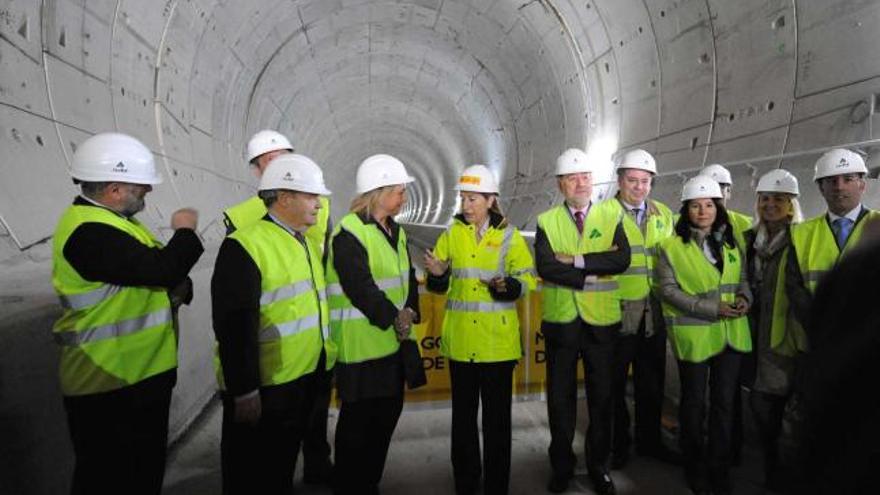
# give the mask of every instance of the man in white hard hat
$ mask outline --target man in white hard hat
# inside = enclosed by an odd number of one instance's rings
[[[332,385],[332,373],[328,372],[319,380],[321,392],[316,399],[315,406],[311,416],[309,431],[302,446],[304,461],[303,480],[308,484],[324,484],[328,482],[332,471],[332,464],[330,460],[330,446],[327,440],[327,421]],[[246,158],[256,177],[260,178],[273,158],[294,152],[292,144],[285,136],[274,130],[261,130],[253,135],[247,144]],[[228,234],[257,222],[266,215],[267,209],[262,199],[257,195],[228,208],[224,213],[224,221]],[[310,238],[319,245],[322,253],[322,260],[326,261],[327,244],[332,227],[330,216],[330,203],[328,197],[320,196],[321,207],[317,221],[307,229],[305,235]]]
[[[731,226],[735,229],[733,233],[739,248],[744,252],[745,248],[744,243],[743,233],[752,226],[752,219],[750,216],[740,213],[728,208],[728,203],[732,195],[732,177],[728,169],[719,164],[709,164],[700,171],[699,175],[710,177],[720,184],[723,197],[722,202],[726,209]]]
[[[620,469],[627,465],[632,438],[630,431],[630,418],[626,401],[626,389],[629,367],[633,365],[633,377],[635,408],[634,426],[636,449],[640,455],[653,457],[665,462],[678,463],[680,456],[664,445],[661,436],[661,412],[664,399],[664,382],[666,366],[666,331],[659,300],[651,289],[656,246],[664,239],[673,234],[674,223],[672,211],[664,204],[649,197],[657,169],[655,159],[646,150],[636,149],[625,153],[617,167],[618,194],[596,207],[609,210],[609,214],[623,216],[623,226],[631,249],[631,262],[627,270],[618,276],[620,302],[623,316],[615,351],[614,380],[614,419],[612,469]]]
[[[544,282],[542,294],[542,332],[545,337],[547,357],[547,400],[551,439],[549,454],[553,473],[547,488],[554,493],[565,492],[573,475],[577,459],[572,449],[576,420],[577,364],[582,359],[586,374],[586,391],[590,419],[585,447],[588,471],[598,494],[615,493],[615,486],[610,476],[608,462],[611,449],[613,360],[615,342],[622,322],[616,275],[625,271],[630,264],[630,247],[619,215],[592,205],[592,167],[585,152],[579,149],[568,149],[557,159],[556,168],[558,186],[565,202],[539,215],[535,243],[536,267]]]
[[[145,208],[145,197],[162,179],[155,166],[152,152],[134,137],[116,133],[104,133],[90,137],[81,144],[74,155],[70,173],[82,192],[60,218],[53,239],[53,283],[64,311],[52,330],[56,341],[61,347],[60,383],[76,458],[71,492],[75,494],[106,494],[115,493],[160,494],[163,481],[170,400],[176,377],[177,355],[173,305],[169,294],[184,287],[183,298],[188,303],[192,294],[187,275],[204,250],[196,232],[197,212],[187,207],[172,213],[170,225],[175,233],[164,247],[134,215]]]
[[[224,412],[221,451],[224,494],[253,493],[290,493],[299,445],[306,432],[315,397],[317,380],[335,361],[335,347],[329,339],[329,319],[320,246],[304,234],[318,221],[321,206],[320,197],[328,194],[320,168],[309,158],[293,153],[273,158],[260,179],[259,196],[267,208],[267,214],[254,224],[236,231],[225,239],[218,253],[212,283],[213,320],[221,369],[217,375],[223,389]]]
[[[855,152],[845,149],[834,149],[822,155],[815,164],[814,179],[827,205],[826,213],[791,227],[791,249],[788,254],[785,277],[786,292],[796,319],[809,330],[833,333],[833,329],[821,328],[812,328],[808,326],[810,310],[816,289],[821,279],[859,240],[868,221],[880,217],[880,213],[866,208],[861,201],[866,189],[866,176],[868,171],[863,158]],[[815,335],[808,335],[812,341]]]

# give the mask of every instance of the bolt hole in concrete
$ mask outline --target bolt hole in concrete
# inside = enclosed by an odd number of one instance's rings
[[[776,104],[772,101],[769,101],[766,106],[767,111],[771,111],[774,109],[775,105]]]
[[[785,26],[785,16],[779,16],[774,22],[773,20],[772,26],[774,29],[778,29]]]
[[[37,135],[35,139],[38,144],[38,145],[43,146],[44,144],[42,137],[39,135]]]
[[[692,151],[695,150],[696,147],[698,142],[698,137],[693,137],[690,144],[690,148]]]

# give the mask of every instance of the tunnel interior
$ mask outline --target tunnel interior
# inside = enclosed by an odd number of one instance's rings
[[[69,452],[43,444],[66,441],[53,366],[56,353],[47,334],[57,310],[49,281],[51,237],[59,215],[78,192],[66,172],[78,144],[95,133],[113,130],[137,136],[153,151],[166,181],[151,193],[142,220],[167,240],[171,212],[190,205],[201,211],[199,231],[209,250],[193,274],[199,299],[183,318],[192,327],[181,343],[181,377],[172,414],[172,430],[178,433],[214,390],[209,360],[212,340],[208,291],[213,254],[224,235],[221,210],[253,194],[256,182],[243,158],[245,140],[258,129],[273,128],[289,136],[296,149],[321,164],[333,196],[333,218],[341,218],[354,194],[354,173],[359,162],[375,152],[397,155],[415,178],[401,222],[445,226],[456,210],[455,180],[466,165],[484,163],[500,178],[502,206],[518,228],[533,229],[536,215],[559,200],[553,170],[556,157],[567,147],[584,148],[599,165],[597,199],[608,195],[613,181],[613,160],[628,149],[642,148],[654,154],[660,171],[653,196],[675,207],[682,181],[710,162],[728,165],[734,176],[733,208],[750,213],[756,179],[769,168],[784,167],[800,178],[805,215],[819,214],[825,206],[812,183],[812,165],[821,152],[842,145],[866,152],[869,169],[880,167],[877,150],[880,139],[880,3],[843,0],[413,0],[409,1],[313,0],[218,1],[214,0],[6,0],[0,8],[0,264],[7,280],[0,294],[2,358],[0,388],[3,430],[17,429],[22,439],[4,457],[27,450],[23,472],[31,472],[51,459],[69,463]],[[40,419],[60,421],[62,425],[32,438]],[[871,185],[865,204],[880,205]]]

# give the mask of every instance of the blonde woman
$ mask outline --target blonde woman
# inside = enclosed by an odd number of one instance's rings
[[[781,487],[778,443],[785,407],[791,392],[796,358],[806,347],[805,335],[790,313],[782,274],[790,243],[790,226],[801,221],[802,217],[797,199],[799,192],[797,179],[785,169],[775,169],[762,176],[757,184],[756,209],[757,224],[745,232],[747,265],[750,286],[755,301],[749,313],[754,345],[753,362],[744,370],[745,384],[751,388],[750,403],[759,433],[764,454],[765,487],[773,489]]]
[[[341,404],[335,439],[334,494],[378,494],[390,441],[403,407],[404,361],[401,343],[412,338],[411,325],[418,321],[418,285],[409,259],[405,231],[393,220],[406,202],[406,184],[413,182],[400,160],[388,155],[369,156],[358,168],[356,182],[358,195],[352,203],[351,210],[339,223],[333,233],[327,271],[327,290],[330,313],[331,338],[338,348],[336,371],[337,391]]]

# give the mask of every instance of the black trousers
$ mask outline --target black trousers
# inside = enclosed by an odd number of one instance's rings
[[[615,340],[620,326],[592,327],[579,321],[573,324],[549,328],[545,323],[544,330],[546,351],[547,389],[548,414],[551,437],[549,453],[552,468],[555,475],[566,476],[572,475],[576,464],[576,457],[572,449],[576,423],[577,405],[577,367],[580,359],[583,363],[588,410],[590,419],[587,431],[586,454],[587,466],[589,470],[606,469],[610,453],[613,404],[612,399],[612,387]]]
[[[654,325],[655,333],[650,337],[645,337],[645,321],[643,317],[637,335],[627,335],[618,337],[615,348],[613,391],[614,414],[613,449],[616,452],[628,451],[632,442],[630,431],[630,417],[626,402],[627,375],[630,364],[633,364],[633,377],[635,408],[635,423],[634,430],[637,449],[641,451],[651,451],[661,447],[661,419],[664,391],[666,356],[666,331],[662,325]]]
[[[491,363],[474,363],[449,360],[452,395],[452,424],[451,455],[457,495],[476,493],[481,476],[484,470],[483,494],[508,494],[511,457],[511,422],[512,378],[515,361]],[[482,401],[482,414],[483,453],[481,457],[479,431],[477,421],[478,409]]]
[[[333,478],[333,492],[338,495],[358,495],[379,494],[378,486],[382,478],[388,451],[393,433],[401,413],[404,401],[401,383],[401,394],[393,397],[364,399],[346,402],[342,402],[335,437],[335,462]]]
[[[76,458],[71,493],[75,495],[97,495],[127,493],[141,495],[157,495],[161,493],[165,467],[169,409],[176,372],[171,370],[131,386],[105,393],[66,397],[64,401],[70,434]]]
[[[314,375],[309,374],[283,385],[260,387],[262,414],[257,424],[237,423],[234,419],[234,398],[223,397],[223,409],[221,450],[221,463],[224,495],[251,494],[255,493],[287,495],[293,492],[293,476],[300,444],[305,434],[308,419],[314,400]]]
[[[770,394],[753,390],[750,394],[750,404],[760,437],[764,455],[765,478],[771,478],[779,467],[779,454],[778,441],[782,431],[785,409],[788,397],[780,395]]]
[[[309,416],[307,429],[302,445],[302,449],[304,465],[304,477],[317,476],[330,467],[330,446],[327,440],[328,413],[331,397],[333,372],[323,370],[315,372],[315,389],[313,406]]]
[[[685,460],[685,468],[689,477],[711,475],[713,483],[726,484],[730,458],[734,394],[739,386],[739,371],[742,354],[727,347],[723,352],[701,363],[694,363],[683,361],[678,362],[681,382],[680,421],[680,437],[681,447]],[[707,385],[709,390],[709,401],[708,446],[704,439],[702,427],[706,410],[705,400]]]

